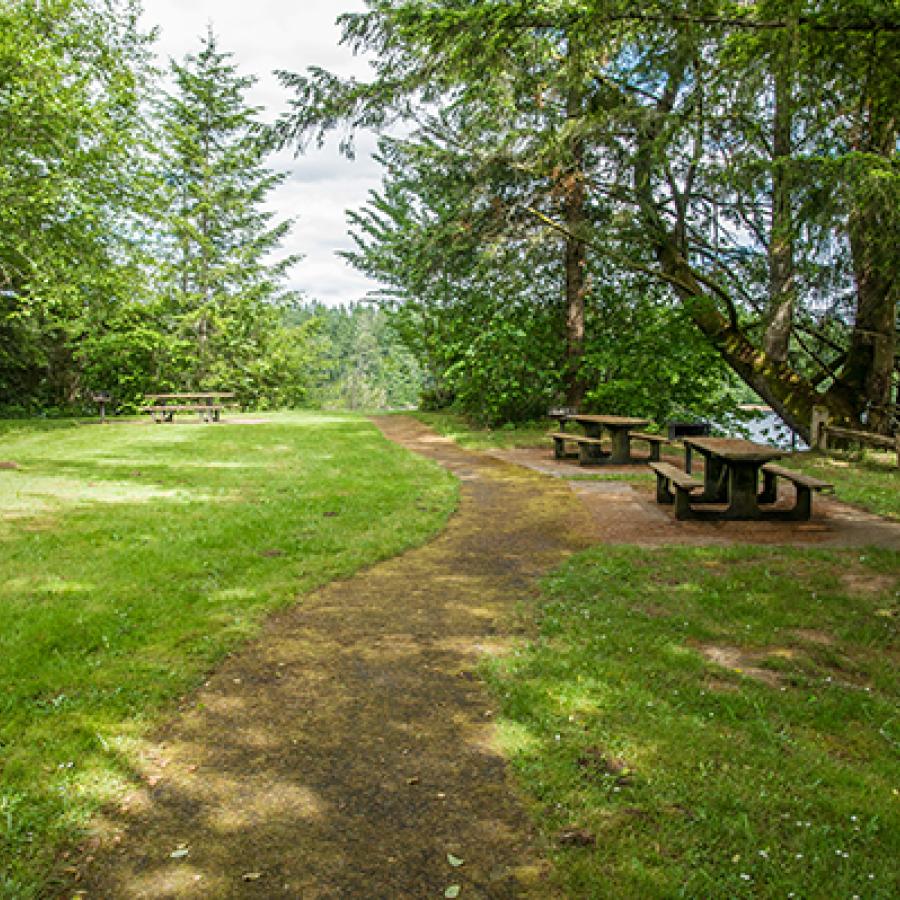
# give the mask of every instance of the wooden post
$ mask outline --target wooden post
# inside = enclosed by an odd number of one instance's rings
[[[822,451],[827,451],[827,426],[829,419],[829,413],[827,407],[816,405],[813,408],[810,433],[810,440],[812,448]]]

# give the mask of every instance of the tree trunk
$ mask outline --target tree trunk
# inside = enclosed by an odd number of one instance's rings
[[[787,361],[792,328],[796,294],[794,262],[794,234],[790,163],[792,151],[793,94],[792,87],[792,30],[788,29],[781,37],[774,68],[774,103],[771,232],[769,246],[769,274],[770,282],[766,329],[763,340],[764,351],[772,360],[782,363]]]
[[[566,351],[564,379],[567,406],[580,407],[584,398],[586,387],[582,370],[585,342],[585,303],[588,287],[586,246],[582,238],[586,224],[585,144],[583,138],[574,135],[570,143],[570,167],[565,177],[563,200],[567,236],[565,240],[565,264]],[[581,63],[578,49],[570,43],[568,58],[570,82],[566,99],[567,119],[570,124],[583,117],[584,88],[581,79]]]
[[[848,230],[856,284],[857,308],[847,361],[840,374],[840,381],[845,389],[859,398],[859,412],[866,415],[866,427],[890,434],[896,409],[893,405],[893,384],[896,348],[897,265],[896,256],[900,221],[895,194],[885,193],[881,186],[895,152],[898,129],[896,99],[897,76],[881,69],[891,70],[890,61],[883,55],[873,54],[873,70],[886,80],[880,85],[870,85],[853,148],[857,152],[880,157],[884,160],[883,168],[873,161],[858,177],[848,222]]]

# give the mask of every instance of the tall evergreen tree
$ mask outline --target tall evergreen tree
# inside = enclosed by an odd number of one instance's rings
[[[256,79],[239,74],[228,53],[220,51],[212,30],[203,40],[200,53],[188,55],[183,63],[171,63],[175,90],[165,99],[162,118],[164,180],[169,208],[163,222],[165,259],[159,273],[166,317],[175,339],[173,369],[183,386],[194,388],[227,386],[236,389],[245,400],[255,400],[265,392],[267,343],[278,321],[277,307],[291,299],[282,286],[285,274],[300,257],[293,255],[274,260],[272,255],[291,228],[291,221],[276,221],[273,213],[265,208],[266,197],[287,177],[264,165],[269,146],[260,135],[259,109],[247,104],[246,95]]]

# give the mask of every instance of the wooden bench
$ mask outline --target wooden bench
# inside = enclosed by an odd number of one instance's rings
[[[664,435],[635,432],[629,432],[629,441],[638,440],[650,443],[650,461],[660,461],[661,446],[670,442]]]
[[[602,450],[603,444],[602,439],[583,435],[578,435],[574,436],[579,448],[579,465],[583,466],[597,461],[600,457],[610,455]],[[595,448],[594,452],[592,455],[591,448]]]
[[[832,425],[826,421],[819,423],[819,434],[814,436],[818,441],[819,450],[827,451],[829,438],[834,437],[881,449],[894,450],[897,455],[897,466],[900,467],[900,432],[892,436]]]
[[[678,520],[691,517],[690,498],[692,493],[697,490],[703,491],[703,483],[684,471],[670,464],[660,462],[650,461],[650,467],[657,475],[657,502],[661,504],[675,504],[675,515]],[[673,484],[676,492],[672,493]]]
[[[554,454],[556,459],[579,458],[579,465],[586,465],[594,461],[597,457],[590,455],[590,447],[602,448],[603,440],[572,432],[553,432],[548,435],[554,440]],[[578,445],[578,453],[566,453],[565,447],[566,443]]]
[[[783,519],[808,521],[812,513],[812,491],[833,490],[834,485],[822,480],[784,467],[773,463],[766,463],[761,469],[763,476],[763,489],[759,496],[759,501],[763,503],[775,503],[777,499],[777,479],[782,478],[793,483],[796,491],[795,503],[792,508],[784,511]]]
[[[567,454],[565,450],[565,442],[576,443],[580,435],[576,433],[558,432],[553,432],[548,435],[554,440],[554,455],[556,459],[577,458],[578,452]]]

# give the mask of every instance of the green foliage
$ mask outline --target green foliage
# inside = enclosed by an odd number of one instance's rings
[[[591,407],[615,414],[646,416],[659,423],[680,419],[706,419],[725,421],[742,399],[742,385],[717,354],[696,330],[683,311],[667,302],[653,286],[646,286],[629,305],[618,302],[618,294],[607,293],[605,304],[591,314],[591,340],[586,351],[585,366],[591,386],[586,398]]]
[[[803,434],[815,403],[827,406],[838,419],[858,420],[867,408],[874,425],[887,430],[896,379],[894,368],[897,205],[897,12],[895,6],[872,0],[859,3],[689,3],[675,13],[669,3],[638,10],[626,2],[464,3],[373,0],[364,13],[343,16],[344,39],[354,50],[372,53],[373,79],[343,81],[323,70],[281,75],[297,100],[276,129],[282,140],[302,145],[342,123],[379,128],[397,116],[413,122],[408,139],[381,143],[387,169],[384,189],[351,219],[359,249],[351,260],[387,286],[387,295],[400,306],[405,338],[431,377],[434,398],[458,397],[469,412],[489,419],[529,415],[521,401],[605,379],[592,391],[595,402],[648,404],[659,390],[675,389],[674,405],[693,407],[707,397],[718,408],[733,382],[689,334],[683,319],[674,319],[682,345],[656,340],[672,323],[672,313],[643,300],[648,279],[663,287],[705,342],[737,375]],[[600,321],[612,308],[610,290],[616,290],[614,319],[627,325],[619,360]],[[485,323],[497,309],[498,339],[477,341],[465,322]],[[518,342],[522,318],[506,311],[517,304],[532,306],[538,326]],[[573,281],[589,312],[583,367]],[[524,374],[497,361],[524,348],[537,352]],[[630,366],[645,328],[651,337],[643,368]],[[541,352],[552,309],[554,358]],[[684,393],[685,377],[702,370],[696,391]],[[672,368],[670,377],[642,376],[645,368]]]
[[[368,305],[351,304],[345,307],[327,307],[320,304],[310,304],[291,314],[291,319],[299,318],[316,323],[318,366],[315,378],[316,386],[308,393],[309,402],[330,408],[347,409],[377,409],[410,407],[417,403],[421,387],[421,373],[417,361],[401,341],[384,312]]]
[[[132,242],[138,217],[143,135],[139,86],[148,75],[147,38],[137,30],[137,8],[131,1],[55,0],[40,2],[0,2],[0,9],[0,181],[0,300],[4,308],[0,333],[0,406],[26,410],[44,406],[67,406],[78,400],[82,387],[73,355],[79,339],[97,318],[124,299],[140,295],[139,253]]]
[[[303,353],[304,333],[278,335],[280,316],[277,308],[293,300],[279,287],[287,271],[300,257],[286,256],[273,263],[270,258],[290,229],[290,222],[273,223],[274,215],[263,208],[270,193],[285,179],[263,165],[268,146],[259,133],[258,110],[246,105],[245,94],[255,79],[241,76],[210,32],[203,40],[200,52],[172,65],[175,91],[164,100],[161,122],[164,145],[159,163],[162,174],[164,202],[159,227],[161,234],[161,264],[154,276],[160,299],[160,323],[178,349],[177,366],[161,375],[167,382],[191,389],[230,387],[244,403],[279,402],[290,396],[297,398],[297,385],[279,387],[280,366],[296,367]],[[269,359],[275,339],[277,359]]]

